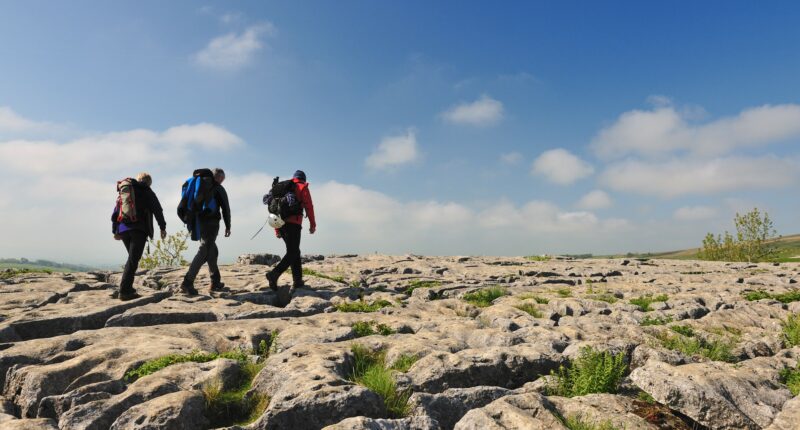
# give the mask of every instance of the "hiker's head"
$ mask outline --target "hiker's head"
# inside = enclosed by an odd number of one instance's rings
[[[223,169],[219,168],[215,168],[214,170],[213,168],[213,173],[215,181],[219,184],[222,184],[225,178],[225,173]]]
[[[141,183],[149,187],[150,186],[152,185],[152,178],[150,174],[146,172],[142,172],[137,175],[137,176],[136,180]]]
[[[306,180],[306,175],[302,170],[298,170],[294,173],[293,178],[301,180],[303,182],[307,181]]]

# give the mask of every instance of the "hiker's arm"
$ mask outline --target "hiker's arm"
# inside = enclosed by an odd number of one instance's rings
[[[112,232],[116,237],[117,233],[119,224],[117,220],[119,213],[119,209],[117,205],[115,205],[114,210],[113,209],[111,216],[112,228]]]
[[[310,191],[306,185],[304,192],[305,195],[303,201],[304,208],[309,220],[310,224],[310,231],[313,235],[316,229],[316,223],[313,202]]]
[[[151,201],[151,205],[150,209],[156,218],[158,224],[162,232],[166,232],[166,222],[163,214],[163,210],[157,197],[155,193],[151,189],[150,193]],[[164,233],[162,233],[162,238],[164,237]]]
[[[231,226],[231,212],[228,198],[226,190],[220,186],[218,189],[221,198],[220,199],[224,222],[226,227],[226,231],[230,232]]]

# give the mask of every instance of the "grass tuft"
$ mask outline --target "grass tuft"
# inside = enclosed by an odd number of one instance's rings
[[[654,296],[652,294],[648,294],[631,300],[629,302],[634,305],[638,307],[640,311],[645,312],[652,311],[651,304],[657,302],[665,302],[668,300],[668,296],[665,294]]]
[[[590,295],[588,298],[595,300],[602,301],[607,303],[612,304],[618,301],[617,297],[610,293],[601,293],[603,294],[598,294]]]
[[[661,343],[663,347],[672,350],[678,351],[688,356],[701,356],[713,361],[721,361],[733,363],[739,360],[732,353],[734,342],[729,339],[714,338],[709,340],[699,337],[692,331],[690,337],[682,334],[672,336],[665,332],[660,333],[655,336]],[[672,327],[670,328],[675,331]]]
[[[408,287],[403,291],[407,295],[411,295],[414,290],[420,288],[433,288],[441,286],[441,282],[437,281],[413,280],[408,283]]]
[[[795,368],[789,368],[783,369],[780,373],[780,377],[781,383],[786,384],[792,395],[796,396],[800,394],[800,361]]]
[[[414,363],[415,363],[420,359],[416,355],[402,354],[395,361],[392,365],[390,369],[404,373],[408,371]]]
[[[249,361],[240,364],[240,376],[235,387],[229,390],[223,390],[221,381],[215,380],[205,385],[202,389],[206,404],[206,415],[213,428],[235,425],[246,425],[255,421],[263,414],[269,403],[269,397],[258,393],[248,393],[252,386],[252,382],[258,373],[264,368],[264,363],[254,363]]]
[[[574,415],[561,419],[563,425],[570,430],[617,430],[617,429],[610,420],[607,420],[599,422],[592,422],[585,419],[580,415]]]
[[[640,323],[641,326],[666,325],[674,320],[671,316],[651,318],[648,314]]]
[[[782,327],[783,340],[786,347],[791,347],[800,345],[800,314],[793,314],[788,316],[786,320],[781,323]]]
[[[800,290],[796,289],[785,293],[776,294],[772,294],[763,290],[753,291],[747,292],[743,294],[744,298],[749,301],[752,301],[770,298],[786,304],[798,301],[800,301]]]
[[[387,368],[385,361],[385,350],[372,351],[364,346],[356,344],[351,347],[351,352],[353,356],[353,366],[348,379],[377,393],[383,400],[390,418],[398,418],[406,416],[410,413],[410,407],[408,401],[411,394],[411,390],[399,390],[393,377],[391,368]]]
[[[694,337],[695,333],[693,328],[691,326],[685,325],[681,325],[679,326],[678,325],[669,327],[673,332],[677,333],[686,337]]]
[[[571,297],[572,295],[572,291],[568,288],[560,288],[555,291],[557,295],[558,295],[563,298]]]
[[[535,318],[542,318],[543,314],[536,306],[530,303],[524,303],[515,306],[516,308],[521,310],[527,313]]]
[[[544,297],[543,297],[528,293],[526,293],[516,296],[516,297],[521,300],[533,299],[536,303],[541,304],[548,304],[550,300]]]
[[[590,347],[581,348],[579,357],[572,361],[567,369],[561,365],[557,371],[552,371],[553,380],[546,390],[548,395],[556,395],[566,397],[572,397],[595,393],[616,393],[620,382],[627,371],[628,367],[623,352],[614,355],[607,351],[597,351]]]
[[[494,300],[507,294],[507,290],[501,287],[489,287],[474,292],[468,293],[463,296],[463,299],[469,303],[479,307],[487,307],[491,305]]]
[[[387,325],[373,321],[360,321],[352,324],[351,326],[357,338],[377,334],[381,335],[386,336],[396,333],[392,328]]]
[[[362,300],[354,302],[345,302],[334,305],[339,312],[374,312],[386,307],[390,307],[393,305],[388,301],[383,299],[368,303],[362,299]]]
[[[314,270],[309,268],[304,267],[302,270],[303,275],[307,275],[330,280],[341,283],[346,283],[344,276],[340,275],[328,275]]]
[[[248,354],[244,351],[238,350],[219,353],[208,353],[199,351],[195,351],[185,354],[172,354],[149,360],[137,367],[126,372],[124,377],[126,381],[133,382],[142,377],[152,374],[169,366],[176,364],[190,362],[203,363],[215,360],[219,358],[224,358],[233,359],[242,363],[249,361]]]

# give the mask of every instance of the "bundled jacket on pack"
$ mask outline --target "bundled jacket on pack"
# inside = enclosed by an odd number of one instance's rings
[[[210,220],[219,220],[224,217],[226,228],[230,230],[230,208],[226,191],[221,185],[217,184],[210,169],[198,169],[193,172],[192,177],[188,178],[182,186],[181,199],[177,209],[178,217],[183,221],[191,235],[192,240],[199,240],[201,236],[201,221]]]
[[[144,232],[152,239],[154,235],[153,217],[155,217],[160,229],[166,229],[166,224],[163,214],[163,210],[157,197],[150,187],[129,177],[118,182],[117,186],[119,197],[111,216],[112,228],[112,233],[119,234],[131,230],[136,230]]]

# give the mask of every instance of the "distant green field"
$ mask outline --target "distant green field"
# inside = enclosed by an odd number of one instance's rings
[[[800,262],[800,234],[796,235],[784,236],[770,241],[778,250],[777,258],[772,261],[781,262]],[[697,258],[697,254],[700,248],[693,248],[684,250],[650,253],[631,253],[606,256],[598,256],[594,258],[643,258],[666,259],[688,260]]]

